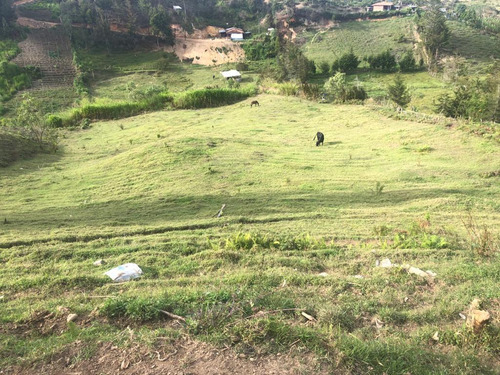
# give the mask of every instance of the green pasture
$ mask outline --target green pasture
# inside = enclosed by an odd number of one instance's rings
[[[306,32],[302,35],[307,41],[303,49],[306,56],[316,62],[326,61],[330,64],[344,54],[350,52],[351,48],[355,54],[361,58],[382,52],[389,49],[398,56],[402,55],[405,51],[412,49],[414,37],[413,32],[413,20],[409,17],[403,18],[396,18],[366,21],[342,22],[332,29],[327,31],[313,32]]]
[[[98,100],[102,99],[111,101],[120,100],[128,100],[138,91],[144,90],[156,86],[165,87],[172,92],[179,92],[192,89],[198,89],[217,86],[221,88],[227,87],[228,83],[219,72],[230,69],[234,69],[234,64],[228,65],[208,67],[195,64],[181,62],[172,54],[160,51],[113,52],[109,54],[99,50],[82,50],[80,54],[84,66],[91,71],[90,78],[90,91],[92,98]],[[253,82],[259,77],[254,73],[242,72],[241,86]]]
[[[477,68],[476,65],[491,64],[496,59],[500,59],[500,38],[497,36],[487,34],[458,22],[453,22],[449,21],[447,24],[451,33],[449,43],[446,48],[446,52],[452,55],[457,55],[466,58],[472,68]]]
[[[420,123],[387,118],[377,107],[320,104],[291,97],[259,95],[260,107],[250,107],[250,100],[225,107],[197,110],[162,111],[115,121],[93,123],[89,130],[62,131],[58,154],[44,154],[0,169],[0,260],[4,266],[0,276],[0,367],[32,364],[58,353],[77,340],[90,352],[104,341],[127,347],[123,331],[128,324],[141,334],[136,339],[142,345],[154,347],[160,338],[186,335],[256,356],[285,351],[308,352],[325,362],[325,373],[420,374],[494,374],[499,365],[498,290],[498,235],[500,206],[498,177],[487,177],[499,169],[500,150],[497,144],[442,123]],[[24,326],[34,312],[49,311],[66,321],[61,305],[80,315],[75,324],[48,332],[35,329],[24,335],[15,334],[14,324]],[[492,324],[477,336],[467,329],[460,315],[476,296],[493,315]],[[136,262],[145,272],[139,280],[115,285],[102,274],[110,268],[128,262]],[[376,261],[388,257],[397,264],[408,264],[438,273],[433,281],[409,274],[402,268],[375,268]],[[169,325],[160,308],[187,318],[182,328]],[[324,146],[316,147],[312,138],[318,130],[325,134]],[[108,264],[99,268],[91,263],[102,257]],[[318,319],[308,324],[302,311]],[[213,217],[224,203],[226,208],[220,218]],[[80,361],[86,356],[80,352],[71,361]],[[469,230],[487,234],[477,239]],[[431,339],[437,330],[440,339]]]
[[[439,96],[446,92],[450,92],[449,84],[445,83],[439,77],[433,76],[426,71],[419,71],[411,73],[403,73],[402,76],[410,91],[412,99],[407,108],[415,107],[418,111],[430,114],[434,113],[435,109],[435,104]],[[347,80],[352,84],[359,84],[367,91],[368,97],[378,102],[383,102],[387,100],[388,96],[388,87],[393,84],[396,73],[389,73],[360,71],[360,72],[347,76]],[[311,81],[322,86],[326,83],[325,77],[317,76]]]

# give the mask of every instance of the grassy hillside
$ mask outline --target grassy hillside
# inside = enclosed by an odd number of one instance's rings
[[[39,146],[33,142],[26,139],[16,134],[8,133],[0,129],[0,167],[4,167],[10,164],[19,159],[23,159],[28,158],[40,151]]]
[[[95,123],[91,129],[64,133],[63,152],[17,163],[1,171],[0,216],[8,221],[0,226],[0,258],[5,267],[0,275],[1,308],[0,367],[16,365],[34,366],[32,361],[66,357],[76,371],[109,342],[124,350],[138,345],[153,353],[160,348],[172,353],[179,335],[186,335],[257,358],[277,352],[318,358],[305,373],[477,374],[494,373],[499,364],[498,300],[499,255],[486,256],[498,242],[500,184],[490,173],[498,171],[499,145],[443,125],[399,121],[386,117],[370,106],[332,106],[261,94],[259,107],[250,108],[249,101],[222,108],[189,111],[159,112],[118,121]],[[483,307],[493,314],[492,324],[479,335],[471,334],[460,317],[475,296],[483,299]],[[125,262],[137,262],[145,274],[139,281],[113,285],[102,272]],[[438,273],[434,280],[407,273],[404,268],[375,268],[375,262],[385,257]],[[186,317],[186,324],[176,325],[159,311],[164,310]],[[312,139],[317,130],[325,133],[325,145],[316,148]],[[481,233],[487,227],[486,241],[468,234],[466,225]],[[65,325],[68,311],[79,313],[75,324]],[[99,257],[108,261],[102,268],[91,265]],[[222,204],[227,204],[222,218],[213,218]],[[314,323],[300,315],[303,311],[317,319]],[[128,341],[127,324],[137,334]],[[40,324],[40,316],[53,312],[51,316]]]
[[[412,27],[413,23],[411,18],[393,18],[386,19],[356,22],[343,22],[333,29],[328,31],[314,33],[310,32],[303,34],[307,41],[304,50],[307,57],[317,62],[324,61],[331,63],[338,58],[352,49],[356,55],[362,58],[373,54],[377,54],[387,49],[391,49],[395,53],[399,55],[405,51],[412,49],[413,32]]]
[[[450,54],[457,55],[464,57],[472,64],[487,63],[492,63],[493,59],[500,59],[500,37],[486,34],[458,22],[448,22],[447,24],[451,33],[449,43],[447,49]]]

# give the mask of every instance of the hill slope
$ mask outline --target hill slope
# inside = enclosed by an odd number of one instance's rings
[[[251,108],[248,102],[215,109],[153,113],[124,120],[96,123],[87,131],[66,132],[61,155],[45,155],[2,169],[0,218],[7,218],[8,223],[0,225],[0,258],[5,266],[0,276],[3,313],[0,331],[0,365],[43,369],[48,373],[61,373],[61,367],[83,371],[116,345],[120,358],[113,369],[126,359],[133,370],[141,361],[155,366],[156,353],[174,353],[166,363],[179,364],[187,350],[180,337],[186,335],[212,343],[233,358],[239,353],[263,366],[272,354],[287,353],[308,363],[303,373],[488,374],[498,367],[498,257],[467,234],[464,223],[477,230],[489,229],[489,245],[498,245],[499,183],[486,173],[498,170],[500,151],[496,144],[443,125],[396,121],[367,106],[333,106],[268,95],[258,96],[261,106]],[[492,324],[478,336],[466,329],[460,316],[476,296],[483,298],[483,308],[492,312]],[[127,262],[137,262],[145,273],[138,281],[113,285],[103,271]],[[383,268],[374,265],[387,256],[397,264],[407,264],[437,273],[436,277],[423,278],[409,273],[403,267]],[[325,134],[325,145],[316,148],[312,139],[317,130]],[[204,372],[189,361],[174,371]],[[168,319],[161,309],[185,318],[186,322]],[[78,313],[75,324],[66,325],[68,312]],[[91,264],[99,257],[108,261],[103,268]],[[221,218],[213,217],[224,203],[226,207]],[[278,373],[290,371],[289,360]],[[439,342],[431,339],[438,330]]]

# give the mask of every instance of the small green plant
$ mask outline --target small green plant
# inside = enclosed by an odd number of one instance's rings
[[[374,191],[372,190],[375,195],[381,195],[385,187],[386,186],[382,184],[378,181],[377,180]]]
[[[81,120],[80,125],[81,129],[86,130],[84,129],[89,129],[90,127],[91,122],[90,119],[86,118],[85,118]]]
[[[438,234],[433,233],[431,229],[430,216],[426,215],[425,219],[420,219],[413,222],[407,230],[396,230],[393,240],[393,247],[405,249],[412,248],[443,249],[451,247],[450,241]]]
[[[376,226],[373,228],[373,232],[376,236],[381,237],[383,237],[389,235],[391,232],[391,228],[385,225],[379,225],[381,226]]]

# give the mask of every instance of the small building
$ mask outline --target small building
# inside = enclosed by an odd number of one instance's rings
[[[225,79],[233,79],[237,81],[240,81],[241,79],[241,75],[239,71],[235,70],[228,70],[230,71],[225,71],[221,72],[221,73]]]
[[[392,2],[383,1],[374,4],[367,8],[368,11],[378,12],[381,11],[389,11],[393,9],[394,5]]]
[[[174,11],[178,12],[182,11],[182,7],[177,5],[174,5],[173,8]]]
[[[242,33],[232,33],[231,35],[230,33],[231,40],[234,41],[243,41],[244,39],[244,34]]]

